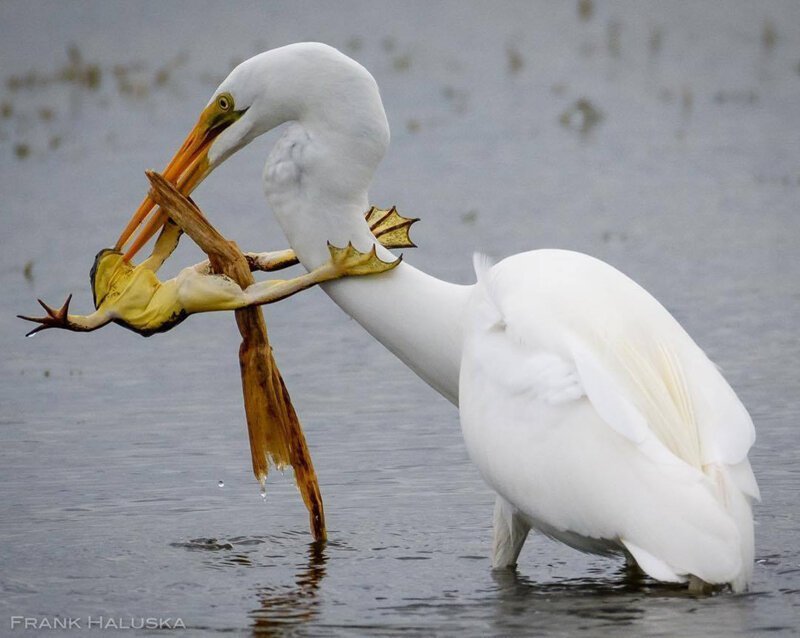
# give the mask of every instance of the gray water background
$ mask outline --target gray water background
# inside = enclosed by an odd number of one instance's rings
[[[11,616],[78,618],[180,618],[192,635],[271,633],[282,635],[537,635],[722,636],[796,633],[800,602],[798,471],[800,258],[800,3],[790,2],[255,3],[115,2],[2,2],[0,8],[0,635],[11,634]],[[56,305],[72,291],[74,312],[91,311],[88,271],[97,250],[112,243],[147,188],[142,170],[164,166],[231,65],[264,49],[312,38],[337,46],[369,67],[380,85],[393,134],[392,146],[375,179],[371,200],[420,218],[406,260],[441,278],[471,283],[471,253],[478,249],[498,258],[535,247],[560,247],[589,252],[628,273],[664,303],[722,369],[754,418],[759,438],[750,456],[764,496],[757,509],[757,561],[751,593],[695,599],[672,587],[626,581],[620,561],[585,556],[534,534],[527,543],[516,575],[491,574],[489,559],[492,497],[467,459],[454,408],[422,383],[317,290],[265,310],[275,351],[308,437],[324,496],[331,540],[325,548],[311,546],[304,511],[290,475],[271,474],[264,503],[250,470],[236,354],[238,335],[230,315],[192,317],[175,331],[145,340],[114,325],[91,335],[48,332],[28,341],[16,313],[37,313],[36,296]],[[282,248],[286,244],[261,195],[260,175],[273,135],[236,155],[198,190],[195,198],[222,231],[250,251]],[[186,241],[166,274],[202,257]]]

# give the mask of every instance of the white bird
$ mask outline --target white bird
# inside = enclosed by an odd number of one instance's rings
[[[438,280],[405,263],[382,275],[343,279],[322,285],[327,295],[422,378],[459,408],[463,436],[471,459],[497,495],[494,517],[493,567],[514,566],[530,528],[588,553],[622,553],[655,580],[731,586],[744,591],[751,580],[754,547],[751,502],[760,495],[747,455],[756,435],[749,414],[718,370],[664,307],[640,286],[608,264],[577,252],[535,249],[492,264],[476,255],[477,284],[466,287]],[[389,128],[376,82],[366,69],[334,48],[318,43],[300,43],[268,51],[243,62],[223,81],[164,174],[186,194],[217,166],[262,133],[287,125],[268,158],[263,178],[267,199],[300,262],[311,272],[330,258],[328,243],[368,251],[376,242],[364,219],[371,179],[389,144]],[[126,254],[132,256],[166,221],[157,210]],[[147,198],[117,243],[121,248],[155,207]],[[378,244],[378,256],[389,261],[393,255]]]

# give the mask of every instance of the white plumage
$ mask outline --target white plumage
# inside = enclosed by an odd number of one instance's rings
[[[499,567],[514,564],[530,527],[586,552],[625,552],[652,578],[681,582],[692,576],[713,584],[730,583],[737,592],[747,587],[753,564],[752,500],[759,494],[747,457],[755,435],[750,417],[722,376],[672,316],[645,290],[607,264],[582,254],[556,250],[539,250],[510,257],[493,266],[482,258],[476,258],[477,285],[461,286],[437,280],[405,263],[380,276],[339,280],[322,285],[331,298],[439,392],[459,406],[464,437],[471,457],[498,497],[495,513],[494,565]],[[244,62],[222,83],[210,104],[224,93],[242,116],[214,136],[207,153],[208,172],[257,136],[284,123],[290,123],[268,159],[263,178],[266,195],[295,253],[309,271],[329,259],[328,242],[367,251],[375,241],[364,219],[371,179],[389,143],[389,128],[375,81],[363,67],[329,46],[306,43],[269,51]],[[186,147],[208,134],[201,121]],[[378,255],[387,260],[392,256],[378,245]]]
[[[605,263],[582,254],[555,250],[541,250],[513,256],[490,268],[483,259],[475,259],[479,283],[469,303],[460,376],[460,411],[465,442],[486,481],[510,504],[504,517],[518,516],[517,527],[529,525],[576,548],[600,553],[625,548],[648,574],[662,581],[683,581],[691,574],[709,583],[732,583],[737,591],[748,584],[754,559],[750,500],[759,494],[747,457],[755,435],[749,415],[716,368],[668,312],[641,287]],[[500,565],[517,557],[496,549],[495,562]]]

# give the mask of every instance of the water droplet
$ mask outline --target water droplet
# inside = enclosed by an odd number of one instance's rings
[[[220,480],[218,482],[218,486],[219,488],[223,488],[224,486],[224,481]]]
[[[266,498],[266,489],[264,485],[262,485],[260,489],[260,495],[263,501],[264,500],[265,502]]]

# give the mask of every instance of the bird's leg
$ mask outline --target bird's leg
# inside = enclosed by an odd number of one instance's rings
[[[713,592],[714,586],[694,575],[689,575],[688,584],[688,590],[689,594],[699,596],[707,595]]]
[[[47,313],[45,317],[33,317],[17,315],[18,318],[40,324],[25,335],[30,337],[43,330],[53,328],[59,328],[79,332],[89,332],[97,329],[111,322],[113,318],[104,310],[98,310],[89,315],[75,315],[67,313],[73,295],[69,295],[67,299],[60,309],[56,310],[41,300],[37,300]]]
[[[371,251],[364,253],[357,251],[351,244],[344,248],[339,248],[329,245],[331,257],[328,262],[308,273],[288,280],[269,280],[256,283],[243,290],[226,277],[215,275],[207,276],[208,270],[205,264],[201,263],[192,268],[186,269],[178,276],[178,290],[179,302],[188,314],[203,312],[230,310],[273,303],[284,299],[318,284],[344,277],[377,274],[391,270],[399,264],[402,258],[389,263],[378,259],[374,245]]]
[[[512,568],[516,566],[518,557],[531,527],[522,518],[514,507],[501,497],[497,495],[494,510],[492,564],[494,569]]]

